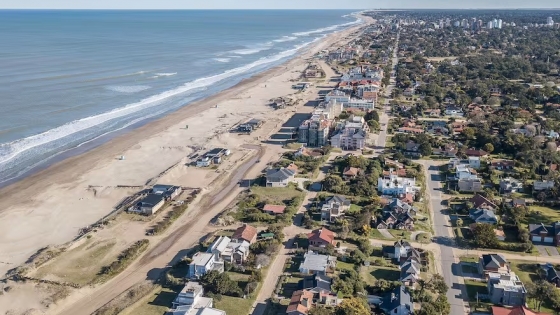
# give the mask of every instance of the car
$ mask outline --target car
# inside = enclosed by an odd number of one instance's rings
[[[256,163],[260,163],[261,161],[259,158],[257,161],[256,159]]]

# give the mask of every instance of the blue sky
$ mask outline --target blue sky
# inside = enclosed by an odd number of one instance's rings
[[[277,0],[209,0],[205,1],[195,0],[1,0],[0,8],[45,9],[164,9],[314,9],[318,8],[331,9],[363,9],[386,8],[507,8],[560,8],[560,0],[536,0],[532,1],[522,0],[496,0],[492,1],[484,0],[396,0]]]

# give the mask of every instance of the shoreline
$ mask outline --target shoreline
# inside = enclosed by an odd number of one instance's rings
[[[229,145],[237,149],[236,141],[244,144],[245,140],[233,139],[217,125],[223,119],[222,127],[236,124],[238,118],[257,117],[275,121],[274,110],[266,104],[268,99],[284,95],[291,90],[291,84],[286,81],[279,81],[277,86],[261,86],[263,82],[290,78],[297,74],[295,68],[304,66],[307,60],[320,50],[328,48],[367,24],[365,19],[361,24],[330,34],[279,65],[252,76],[227,89],[206,98],[193,102],[154,120],[145,122],[136,128],[124,128],[122,133],[101,144],[94,145],[93,149],[75,148],[86,151],[59,160],[58,156],[51,165],[0,189],[0,243],[0,273],[19,265],[40,248],[50,245],[63,244],[76,235],[79,228],[86,226],[111,211],[118,200],[128,193],[122,190],[116,194],[114,188],[120,184],[141,185],[172,165],[182,163],[190,153],[196,152],[193,147],[204,147],[219,140],[219,145]],[[106,188],[107,195],[92,195],[90,188],[97,185]],[[190,140],[184,136],[186,132],[178,129],[189,121]],[[127,161],[118,161],[117,157],[126,153]],[[257,89],[261,97],[250,93]],[[196,181],[197,171],[189,169],[194,175]],[[220,104],[220,108],[214,109],[215,104]]]

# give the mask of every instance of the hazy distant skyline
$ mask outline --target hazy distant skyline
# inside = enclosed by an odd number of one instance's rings
[[[354,0],[350,1],[330,0],[241,0],[238,1],[224,0],[195,1],[191,0],[74,0],[3,0],[0,4],[0,8],[5,9],[361,9],[394,8],[404,9],[409,8],[427,9],[438,8],[444,9],[511,8],[560,8],[560,0],[537,0],[533,1],[519,0],[497,0],[493,1],[481,0],[460,1],[456,0],[396,0]]]

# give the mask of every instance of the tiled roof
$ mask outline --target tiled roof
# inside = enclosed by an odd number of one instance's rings
[[[253,240],[253,239],[257,234],[257,229],[254,227],[245,224],[241,227],[238,228],[234,233],[232,237],[232,239],[241,239],[249,241]]]
[[[308,239],[311,240],[321,240],[328,243],[332,244],[335,238],[334,232],[331,231],[325,228],[323,228],[315,230],[308,234]]]
[[[281,214],[285,212],[286,206],[280,205],[275,205],[267,204],[263,207],[263,211],[272,212],[276,214]]]

